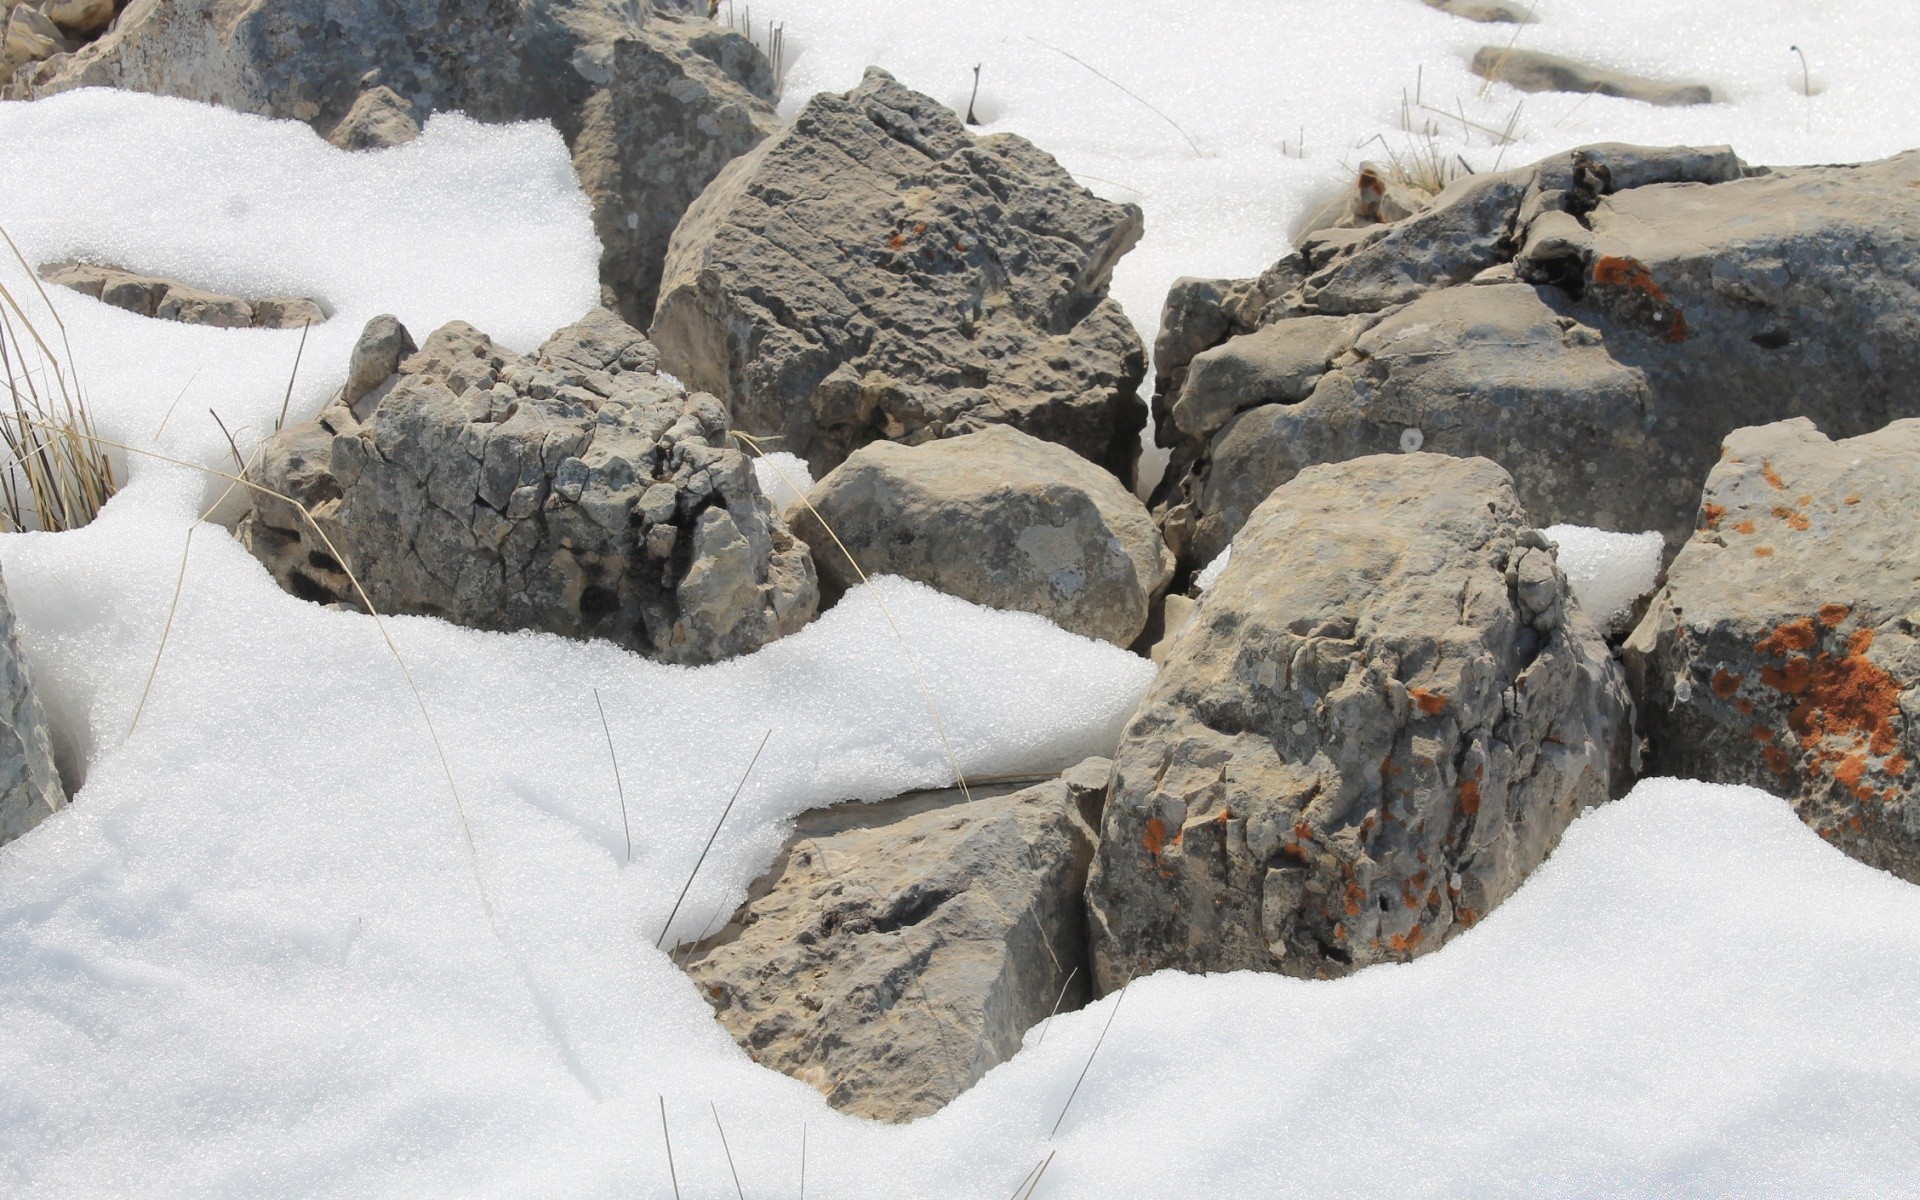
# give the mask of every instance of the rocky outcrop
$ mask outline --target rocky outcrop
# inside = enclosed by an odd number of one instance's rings
[[[1153,504],[1168,541],[1189,571],[1216,556],[1263,497],[1307,465],[1405,448],[1489,457],[1507,467],[1534,519],[1630,531],[1658,529],[1676,546],[1689,534],[1699,488],[1725,434],[1740,426],[1805,415],[1839,435],[1859,434],[1919,410],[1920,320],[1920,151],[1861,166],[1750,169],[1724,149],[1589,147],[1507,174],[1459,180],[1416,215],[1388,226],[1317,232],[1257,280],[1182,280],[1170,294],[1157,352],[1156,434],[1173,459]]]
[[[775,130],[770,67],[748,39],[681,12],[652,10],[631,0],[481,0],[405,0],[346,6],[327,0],[135,0],[107,34],[81,51],[19,71],[9,91],[17,99],[88,86],[110,86],[199,100],[262,115],[301,120],[350,149],[392,144],[433,112],[460,111],[481,121],[551,120],[568,142],[603,245],[602,280],[611,301],[630,322],[643,327],[652,312],[667,241],[682,213],[725,163]]]
[[[68,261],[46,265],[38,271],[41,278],[142,316],[224,328],[296,329],[326,321],[328,315],[316,301],[299,297],[265,296],[251,301],[195,288],[178,281],[93,264]]]
[[[840,1110],[882,1120],[904,1122],[936,1111],[1021,1047],[1023,1033],[1055,1012],[1078,1008],[1086,1002],[1085,929],[1081,896],[1109,763],[1093,758],[1058,778],[1016,791],[1006,786],[914,794],[874,804],[850,803],[801,815],[789,843],[724,930],[688,949],[684,965],[721,1022],[755,1060],[816,1087]]]
[[[989,426],[976,433],[911,447],[879,441],[857,451],[812,489],[807,505],[791,508],[787,519],[814,551],[823,591],[830,600],[860,581],[860,573],[901,575],[987,607],[1038,613],[1071,631],[1127,647],[1145,628],[1151,606],[1172,575],[1173,560],[1144,505],[1111,474],[1069,450],[1005,426]],[[837,544],[820,526],[821,518],[839,536]]]
[[[1805,418],[1733,432],[1706,482],[1697,529],[1670,567],[1667,584],[1624,648],[1649,739],[1651,769],[1665,774],[1759,787],[1789,798],[1804,820],[1824,838],[1854,857],[1920,884],[1920,666],[1920,540],[1920,420],[1902,420],[1870,434],[1831,442]]]
[[[1013,134],[975,138],[952,112],[873,68],[859,87],[843,96],[819,94],[784,131],[730,166],[690,210],[674,236],[652,332],[668,370],[727,399],[736,422],[750,434],[778,436],[820,476],[876,439],[919,443],[1003,423],[1066,446],[1131,482],[1145,412],[1135,390],[1144,373],[1143,347],[1107,289],[1113,266],[1141,235],[1141,211],[1095,198],[1045,153]]]
[[[1120,743],[1087,894],[1096,984],[1103,992],[1164,966],[1194,971],[1259,970],[1322,978],[1431,951],[1499,905],[1553,847],[1576,813],[1626,788],[1632,770],[1629,708],[1619,666],[1571,598],[1549,542],[1527,522],[1507,473],[1487,460],[1412,453],[1311,467],[1269,496],[1238,534],[1229,563],[1166,649],[1164,667]]]
[[[4,580],[0,578],[0,846],[22,835],[68,802],[54,762],[49,730],[15,631],[14,616]]]
[[[316,421],[288,428],[266,443],[254,472],[259,482],[288,499],[257,495],[239,536],[288,591],[317,602],[364,606],[341,557],[379,613],[424,613],[486,630],[528,629],[607,639],[661,661],[696,664],[748,652],[807,623],[818,602],[811,558],[773,513],[744,454],[730,445],[724,406],[657,373],[654,347],[613,314],[603,309],[552,336],[533,356],[515,356],[462,322],[438,329],[416,353],[405,330],[388,316],[372,321],[355,351],[350,382]],[[395,372],[369,384],[385,365]]]
[[[1551,91],[1601,95],[1633,100],[1658,106],[1686,106],[1710,104],[1715,100],[1710,86],[1659,81],[1598,67],[1538,51],[1508,46],[1483,46],[1470,62],[1473,74],[1529,93]]]

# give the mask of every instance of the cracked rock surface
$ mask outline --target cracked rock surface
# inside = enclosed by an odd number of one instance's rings
[[[1087,891],[1095,983],[1102,993],[1155,969],[1272,971],[1323,978],[1431,951],[1499,905],[1544,858],[1579,811],[1626,789],[1633,768],[1630,711],[1621,670],[1570,594],[1549,542],[1527,522],[1509,476],[1491,461],[1420,453],[1309,467],[1258,506],[1237,539],[1228,565],[1165,648],[1163,669],[1120,742]]]
[[[1673,563],[1665,586],[1624,648],[1649,740],[1650,768],[1662,774],[1755,786],[1789,798],[1803,819],[1832,845],[1861,860],[1920,884],[1920,665],[1920,420],[1901,420],[1869,435],[1831,441],[1804,418],[1733,432],[1705,487],[1698,528]]]
[[[22,835],[68,802],[54,760],[49,729],[16,635],[13,612],[4,581],[0,577],[0,846]]]
[[[736,422],[750,434],[779,436],[820,477],[872,440],[921,443],[1001,423],[1066,446],[1131,483],[1146,410],[1135,392],[1144,374],[1144,351],[1130,323],[1107,292],[1113,266],[1142,236],[1141,210],[1094,197],[1046,153],[1014,134],[976,138],[950,110],[874,69],[848,94],[815,96],[788,127],[730,165],[689,210],[673,238],[652,331],[668,370],[726,399]]]
[[[1920,409],[1920,269],[1920,151],[1855,166],[1749,168],[1728,150],[1595,145],[1512,172],[1459,180],[1418,213],[1390,225],[1317,231],[1256,280],[1181,280],[1170,293],[1157,346],[1156,437],[1173,455],[1153,508],[1185,571],[1214,558],[1265,496],[1305,466],[1405,448],[1491,458],[1509,470],[1533,518],[1627,531],[1658,529],[1676,546],[1688,536],[1700,487],[1723,437],[1738,427],[1806,415],[1837,436],[1862,434]]]
[[[324,540],[293,504],[258,494],[239,536],[287,590],[306,599],[361,607],[360,598],[335,554],[344,556],[378,611],[428,614],[486,630],[528,629],[607,639],[664,662],[704,663],[753,650],[808,623],[818,608],[811,556],[776,517],[744,455],[729,444],[724,406],[657,373],[652,344],[607,310],[556,333],[532,356],[515,356],[463,322],[432,333],[419,349],[391,316],[371,321],[354,353],[349,385],[315,421],[290,427],[267,442],[255,474],[261,483],[308,507]]]
[[[1086,1002],[1085,931],[1081,894],[1109,763],[1091,758],[1058,778],[1027,787],[976,787],[969,802],[959,790],[915,793],[879,803],[849,803],[800,815],[793,838],[724,930],[690,948],[685,966],[723,1025],[756,1061],[811,1084],[837,1109],[897,1123],[935,1112],[1020,1048],[1023,1034],[1056,1008],[1068,1012]]]
[[[316,301],[300,297],[268,296],[248,300],[199,289],[178,281],[90,263],[58,262],[40,268],[41,278],[142,316],[224,328],[296,329],[325,322],[328,316]]]

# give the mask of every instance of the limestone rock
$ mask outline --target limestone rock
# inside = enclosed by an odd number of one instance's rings
[[[915,446],[878,441],[856,452],[812,489],[806,506],[795,506],[788,514],[797,534],[814,548],[823,591],[832,598],[859,582],[859,575],[819,523],[823,516],[867,575],[898,574],[987,607],[1039,613],[1072,632],[1129,646],[1146,625],[1151,604],[1171,577],[1174,562],[1144,505],[1112,475],[1066,449],[1003,426],[989,426],[976,433]]]
[[[76,38],[89,38],[101,32],[113,20],[116,10],[116,0],[48,0],[41,7],[54,24],[66,35]]]
[[[0,846],[20,836],[68,802],[55,766],[48,727],[15,631],[14,616],[4,581],[0,578]]]
[[[686,208],[723,164],[775,130],[771,69],[749,40],[692,15],[621,0],[403,0],[351,5],[324,0],[135,0],[106,35],[70,56],[27,71],[10,88],[15,99],[92,86],[113,86],[219,104],[260,115],[301,120],[348,148],[404,141],[408,126],[436,112],[459,111],[484,122],[551,120],[566,140],[594,210],[604,287],[627,320],[643,326],[652,312],[668,237]]]
[[[1854,857],[1920,884],[1920,677],[1920,432],[1920,420],[1906,419],[1865,435],[1831,442],[1804,417],[1732,433],[1705,486],[1698,528],[1670,567],[1667,583],[1624,648],[1650,743],[1650,768],[1664,774],[1756,786],[1786,797],[1818,834]]]
[[[1145,411],[1135,392],[1144,372],[1144,349],[1107,289],[1113,266],[1142,234],[1139,208],[1103,202],[1078,184],[1051,157],[1013,134],[975,138],[952,112],[872,68],[860,86],[843,96],[817,95],[786,129],[728,167],[691,209],[674,235],[652,333],[668,370],[726,399],[738,425],[754,435],[776,435],[820,477],[872,440],[923,442],[1003,423],[1068,447],[1130,482]]]
[[[1524,92],[1551,91],[1601,95],[1634,100],[1658,106],[1686,106],[1710,104],[1715,100],[1710,86],[1667,82],[1596,67],[1547,53],[1510,46],[1486,46],[1477,51],[1470,65],[1474,73],[1488,80],[1506,83]]]
[[[1530,23],[1534,20],[1529,9],[1501,0],[1423,0],[1428,6],[1470,20],[1483,23]]]
[[[1109,763],[1096,758],[1055,779],[1026,788],[976,787],[969,802],[955,789],[870,804],[852,803],[801,815],[792,839],[725,929],[690,949],[685,966],[721,1022],[755,1060],[819,1088],[836,1108],[883,1121],[907,1121],[936,1111],[1020,1048],[1023,1032],[1050,1016],[1085,1004],[1088,982],[1082,891]]]
[[[70,51],[74,48],[53,21],[37,7],[20,3],[7,10],[3,27],[0,31],[0,77],[23,65],[39,62]]]
[[[1621,671],[1569,593],[1549,542],[1527,523],[1507,474],[1489,461],[1414,453],[1311,467],[1273,493],[1240,531],[1227,566],[1165,649],[1165,664],[1119,746],[1088,895],[1096,986],[1105,992],[1154,969],[1277,971],[1301,977],[1331,976],[1432,950],[1500,904],[1548,853],[1576,813],[1626,788],[1633,764],[1629,707]]]
[[[1491,458],[1511,470],[1529,514],[1542,521],[1633,531],[1657,528],[1678,546],[1690,531],[1699,486],[1728,431],[1802,414],[1840,435],[1857,435],[1919,410],[1920,325],[1920,151],[1857,166],[1752,169],[1724,149],[1590,146],[1501,176],[1477,176],[1452,186],[1419,214],[1342,241],[1317,234],[1255,281],[1181,281],[1170,298],[1160,341],[1157,437],[1173,455],[1153,508],[1186,571],[1212,559],[1266,494],[1306,465],[1407,448]]]
[[[178,281],[90,263],[64,261],[46,265],[39,270],[41,278],[143,316],[224,328],[297,328],[326,321],[326,313],[317,302],[304,298],[269,296],[250,301],[197,288]]]
[[[362,606],[340,559],[342,555],[380,613],[421,613],[492,630],[530,629],[606,639],[665,662],[700,663],[745,653],[806,624],[819,600],[810,556],[772,512],[745,457],[728,443],[726,412],[714,397],[691,394],[656,372],[657,354],[639,333],[602,309],[556,334],[532,356],[515,356],[463,322],[440,328],[388,378],[347,403],[344,390],[316,421],[291,426],[266,443],[256,474],[261,483],[313,512],[310,524],[293,503],[257,494],[240,537],[289,592],[318,602]],[[360,368],[412,342],[392,318],[376,318],[354,353],[356,388],[367,383]]]

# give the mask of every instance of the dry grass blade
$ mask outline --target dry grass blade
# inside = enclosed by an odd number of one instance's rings
[[[613,771],[626,840],[627,855],[626,860],[630,865],[633,857],[633,847],[627,807],[616,753],[614,747],[609,725],[597,686],[593,691],[596,707],[599,713]]]
[[[1039,1165],[1031,1184],[1025,1192],[1025,1200],[1030,1200],[1035,1195],[1044,1175],[1057,1154],[1057,1150],[1051,1152]]]
[[[673,1195],[678,1200],[680,1196],[671,1148],[670,1136],[666,1111],[664,1103],[664,1095],[659,1095],[659,1105],[663,1136]]]
[[[799,1200],[805,1200],[806,1182],[807,1148],[807,1126],[803,1121],[800,1162]]]
[[[770,459],[768,464],[826,531],[870,593],[902,647],[940,739],[956,785],[968,801],[972,799],[968,781],[960,767],[940,709],[911,646],[891,611],[871,584],[870,579],[833,527],[809,500],[804,489],[799,488],[791,477]],[[759,457],[765,458],[767,454],[754,437],[737,431],[730,431],[731,435],[745,444]]]
[[[697,875],[734,805],[747,782],[773,731],[769,729],[754,754],[702,850],[656,941],[656,950],[661,947]]]
[[[9,289],[0,284],[0,368],[11,403],[9,411],[0,411],[0,438],[10,455],[0,472],[0,523],[15,530],[66,531],[88,524],[117,489],[111,459],[94,441],[92,421],[81,392],[63,322],[10,236],[0,229],[15,257],[28,272],[49,315],[59,329],[67,365],[42,336],[26,309]]]
[[[1047,1019],[1043,1024],[1040,1036],[1036,1041],[1036,1045],[1043,1044],[1053,1018],[1057,1013],[1064,999],[1064,995],[1077,975],[1079,969],[1076,965],[1070,972],[1059,993]]]
[[[717,1107],[710,1100],[710,1107],[720,1138],[736,1191],[737,1200],[744,1200],[744,1195],[726,1137],[723,1126],[717,1112]]]
[[[1110,84],[1152,112],[1176,130],[1188,144],[1197,157],[1204,157],[1203,152],[1191,136],[1168,115],[1123,84],[1064,49],[1028,35],[1030,40],[1071,60]]]
[[[1500,74],[1516,46],[1521,33],[1532,20],[1539,0],[1532,0],[1520,22],[1516,22],[1512,36],[1492,65],[1485,78],[1478,94],[1479,98],[1484,98]]]
[[[1049,1134],[1050,1139],[1056,1134],[1086,1077],[1123,1002],[1128,985],[1123,984],[1107,1020],[1070,1094]]]
[[[303,323],[301,336],[283,400],[283,405],[275,424],[275,431],[278,432],[283,429],[287,415],[299,365],[304,352],[304,346],[310,330],[311,319]]]
[[[1028,1186],[1034,1179],[1047,1159],[1043,1159],[1038,1162],[1027,1171],[1010,1194],[1009,1200],[1019,1200],[1026,1193]]]
[[[196,368],[164,414],[161,422],[153,435],[156,441],[161,436],[173,412],[204,368],[204,364]]]
[[[209,408],[209,412],[225,437],[237,470],[244,474],[246,469],[244,461],[237,448],[237,443],[215,409]]]

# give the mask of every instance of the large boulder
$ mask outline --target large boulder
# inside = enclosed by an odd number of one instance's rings
[[[1135,391],[1144,374],[1144,351],[1128,320],[1106,293],[1114,264],[1142,235],[1141,211],[1095,198],[1048,155],[1015,135],[975,138],[951,111],[872,68],[860,86],[845,95],[816,95],[787,128],[729,166],[692,208],[674,235],[652,331],[668,370],[727,399],[738,425],[755,435],[777,435],[820,476],[875,439],[917,443],[1004,423],[1067,446],[1130,483],[1146,412]]]
[[[1528,524],[1508,474],[1487,460],[1412,453],[1310,467],[1272,494],[1237,535],[1230,561],[1165,650],[1163,669],[1120,742],[1087,893],[1096,985],[1105,992],[1154,969],[1273,971],[1324,978],[1429,952],[1491,911],[1540,863],[1578,812],[1626,788],[1632,769],[1631,723],[1624,681],[1605,644],[1573,601],[1549,541]]]
[[[1219,554],[1256,504],[1305,466],[1408,447],[1492,459],[1509,468],[1534,519],[1633,531],[1657,528],[1676,546],[1689,534],[1699,488],[1724,436],[1737,427],[1803,415],[1846,437],[1920,410],[1920,258],[1920,151],[1860,166],[1750,169],[1726,149],[1649,149],[1593,146],[1506,174],[1474,176],[1452,185],[1421,212],[1390,226],[1315,232],[1258,280],[1180,282],[1170,296],[1158,347],[1157,435],[1173,460],[1154,502],[1169,543],[1189,570]]]
[[[1803,418],[1731,434],[1704,490],[1698,529],[1679,553],[1652,608],[1624,647],[1649,739],[1651,768],[1661,773],[1759,787],[1789,798],[1806,823],[1851,856],[1920,884],[1920,585],[1920,420],[1902,420],[1870,434],[1832,442]]]
[[[22,835],[68,802],[55,765],[48,726],[16,635],[13,612],[4,581],[0,578],[0,846]]]
[[[854,803],[803,814],[789,843],[724,930],[688,949],[684,966],[729,1032],[757,1061],[819,1088],[836,1108],[884,1121],[907,1121],[936,1111],[1021,1047],[1023,1033],[1055,1012],[1082,1007],[1089,992],[1082,894],[1108,763],[1093,758],[1056,779],[1016,791],[1007,786],[915,794],[875,804]]]
[[[1146,627],[1152,603],[1170,580],[1174,562],[1144,505],[1111,474],[1069,450],[1005,426],[988,426],[975,433],[916,446],[877,441],[857,451],[811,490],[807,504],[790,509],[788,520],[814,551],[823,592],[829,600],[859,582],[860,573],[901,575],[987,607],[1039,613],[1071,631],[1128,647]]]
[[[456,110],[486,122],[552,120],[569,144],[603,247],[601,277],[615,308],[639,327],[651,316],[668,238],[687,207],[724,164],[775,130],[771,66],[749,40],[681,10],[624,0],[406,0],[346,6],[331,0],[134,0],[107,33],[88,47],[18,71],[5,95],[22,99],[87,86],[111,86],[213,103],[261,115],[305,121],[346,147],[378,147],[402,139],[431,113]]]
[[[756,482],[750,461],[730,443],[724,406],[656,372],[657,354],[641,335],[604,309],[557,333],[532,356],[515,356],[463,322],[444,326],[413,353],[411,338],[390,316],[374,319],[355,351],[353,379],[315,421],[287,428],[266,443],[255,478],[277,495],[256,495],[240,537],[288,591],[317,602],[364,606],[355,578],[377,612],[425,613],[486,630],[531,629],[610,640],[664,662],[702,663],[750,651],[805,624],[816,613],[818,597],[809,550],[789,534]]]

